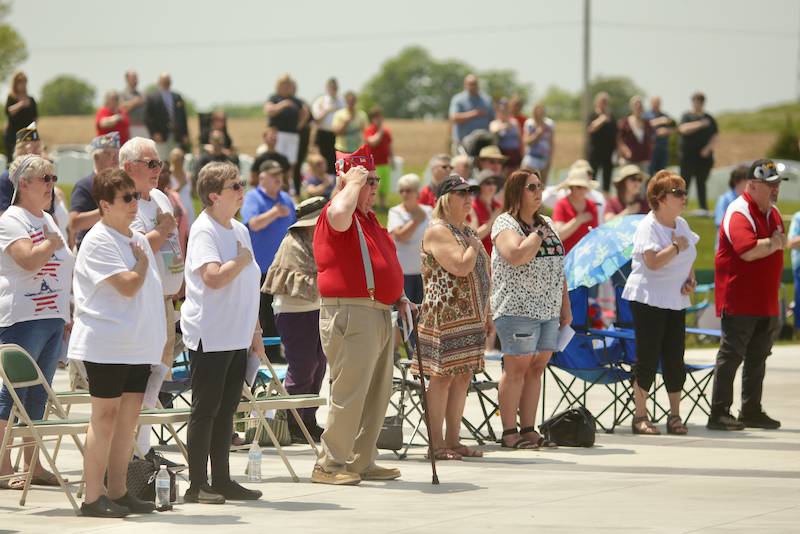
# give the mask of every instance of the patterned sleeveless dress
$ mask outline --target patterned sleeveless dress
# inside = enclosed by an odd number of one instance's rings
[[[490,294],[490,258],[482,246],[474,270],[465,277],[458,277],[445,270],[429,252],[422,250],[422,273],[424,293],[419,322],[419,349],[422,357],[425,374],[429,376],[449,376],[471,371],[480,372],[484,368],[485,331],[487,304]],[[467,226],[463,231],[441,220],[431,223],[445,225],[465,249],[468,245],[467,236],[477,237],[476,232]],[[418,366],[415,358],[412,370],[418,374]]]

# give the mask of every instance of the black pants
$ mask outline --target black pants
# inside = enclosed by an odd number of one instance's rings
[[[608,192],[610,188],[612,177],[613,168],[612,157],[613,152],[609,152],[607,153],[593,153],[589,155],[589,163],[594,173],[594,178],[597,179],[599,175],[602,171],[602,187],[603,191]]]
[[[263,333],[263,337],[277,337],[279,334],[275,324],[275,318],[272,306],[273,298],[272,294],[261,292],[260,295],[259,320]],[[272,345],[270,346],[265,346],[265,351],[271,362],[277,358],[280,358],[280,345]],[[266,277],[266,273],[261,274],[261,281],[259,287],[263,286],[264,281]]]
[[[631,305],[634,322],[636,342],[636,364],[634,370],[634,377],[639,387],[648,392],[651,387],[660,364],[667,392],[673,393],[682,391],[686,374],[684,362],[685,342],[685,310],[672,310],[655,307],[632,300]]]
[[[187,442],[190,484],[194,487],[208,483],[207,468],[208,459],[211,459],[211,477],[214,484],[223,485],[230,480],[229,458],[234,414],[241,399],[247,360],[247,349],[217,352],[203,352],[202,342],[197,351],[189,351],[191,370],[192,406],[187,429]]]
[[[328,174],[335,174],[335,162],[336,158],[335,143],[336,136],[332,131],[318,129],[316,133],[316,145],[318,146],[320,154],[327,160],[327,170]]]
[[[733,399],[733,383],[738,367],[744,362],[742,373],[742,412],[747,414],[760,413],[762,409],[761,402],[767,357],[771,354],[773,340],[780,325],[777,317],[729,315],[723,315],[721,321],[722,336],[720,348],[716,360],[712,398],[712,415],[719,415],[729,412]]]
[[[680,174],[686,182],[687,191],[693,179],[696,179],[696,184],[699,204],[701,209],[708,210],[706,190],[706,182],[714,162],[713,158],[687,158],[680,161]]]

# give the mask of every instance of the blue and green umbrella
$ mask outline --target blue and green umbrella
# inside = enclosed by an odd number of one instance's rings
[[[629,215],[622,217],[618,217],[592,230],[585,236],[570,250],[565,259],[565,268],[568,290],[572,290],[578,287],[593,287],[611,278],[617,271],[631,260],[633,247],[633,238],[639,222],[643,219],[645,215]]]

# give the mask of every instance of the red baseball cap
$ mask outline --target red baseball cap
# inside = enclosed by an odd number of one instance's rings
[[[335,167],[337,176],[341,176],[353,167],[361,166],[370,172],[376,169],[373,156],[369,145],[365,144],[352,153],[347,153],[336,151],[336,158]]]

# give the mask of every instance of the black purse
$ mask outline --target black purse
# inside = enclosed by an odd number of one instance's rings
[[[160,467],[153,460],[135,458],[129,462],[127,477],[127,489],[130,494],[142,500],[155,502],[155,479]],[[167,470],[170,476],[170,502],[176,502],[176,474],[168,468]]]
[[[539,427],[541,435],[546,439],[556,443],[560,446],[577,447],[592,447],[595,441],[596,427],[595,418],[585,407],[578,407],[558,413],[545,421]]]

